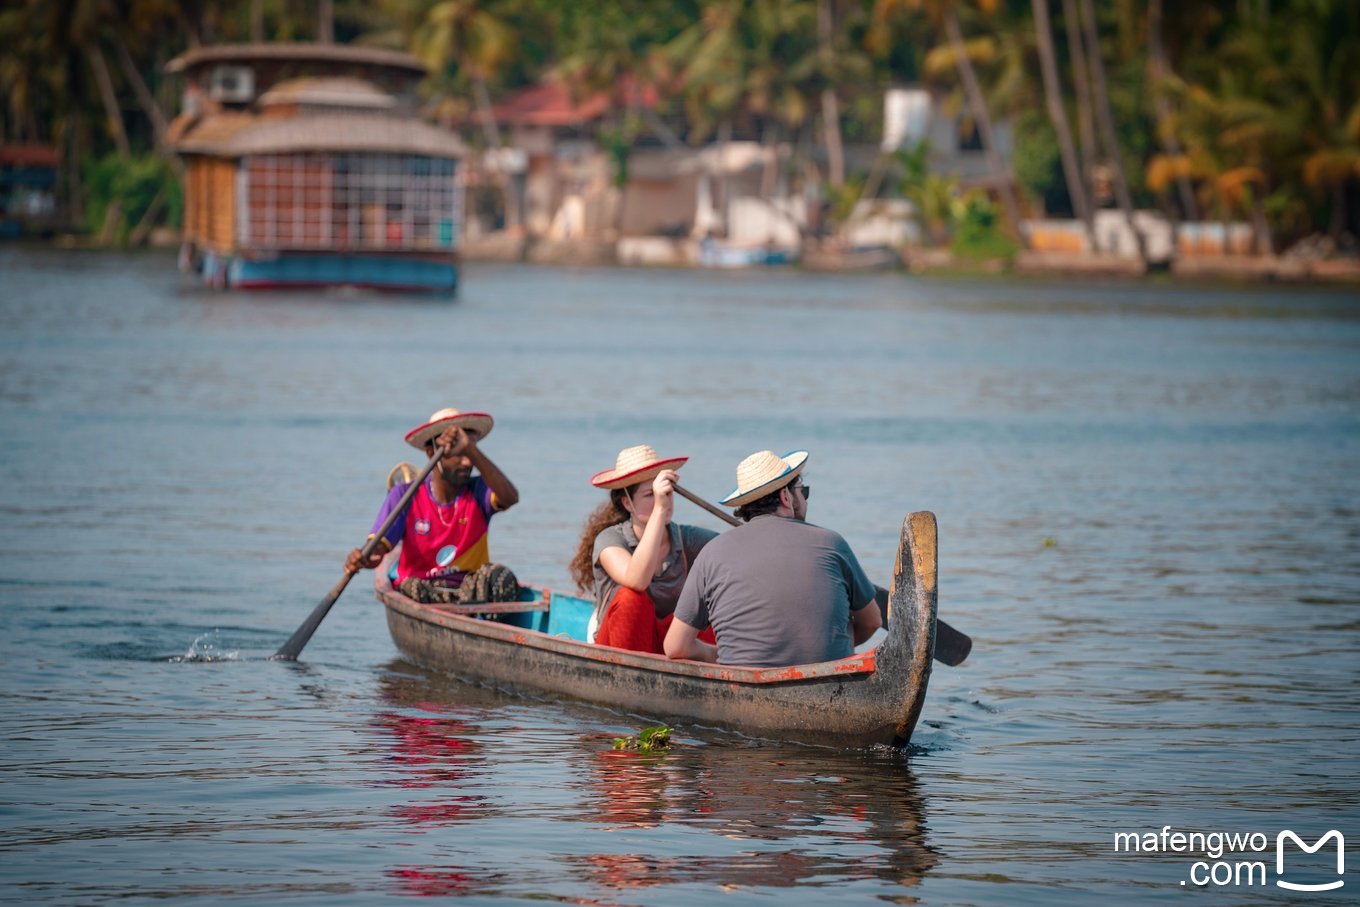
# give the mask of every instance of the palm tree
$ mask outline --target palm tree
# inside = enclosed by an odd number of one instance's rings
[[[175,27],[179,19],[177,5],[166,0],[120,0],[119,28],[111,31],[109,38],[113,45],[120,71],[151,126],[154,143],[158,148],[162,145],[168,124],[167,118],[144,76],[138,60],[146,61],[157,44],[157,39]]]
[[[508,18],[501,16],[493,0],[442,0],[428,9],[413,38],[414,52],[434,71],[442,71],[453,65],[466,74],[474,89],[474,99],[489,147],[500,147],[501,140],[491,107],[488,81],[500,74],[511,61],[517,49],[515,31]]]
[[[1011,177],[997,147],[991,116],[973,66],[968,46],[964,39],[958,15],[961,0],[876,0],[875,18],[886,17],[904,5],[911,10],[924,11],[934,26],[945,34],[951,58],[961,83],[999,194],[1008,225],[1014,235],[1019,236],[1020,213]],[[1000,0],[975,0],[978,10],[989,15],[997,11]]]
[[[738,116],[745,96],[749,45],[745,31],[746,4],[739,0],[711,0],[703,4],[699,20],[679,33],[665,48],[665,56],[675,68],[689,125],[691,142],[702,141],[718,129]]]
[[[748,43],[743,32],[745,7],[741,0],[715,0],[704,4],[699,21],[679,33],[665,48],[665,57],[677,68],[677,78],[689,125],[690,142],[701,141],[716,132],[720,147],[725,147],[732,134],[734,120],[740,113],[745,94]],[[719,211],[726,210],[727,192],[726,174],[719,174],[714,207]]]
[[[1293,128],[1293,119],[1249,91],[1228,72],[1217,87],[1190,85],[1185,95],[1182,134],[1187,149],[1180,158],[1158,155],[1149,165],[1150,186],[1163,189],[1171,177],[1182,176],[1202,185],[1206,204],[1225,222],[1239,213],[1252,219],[1260,251],[1270,254],[1272,242],[1264,211],[1264,199],[1270,185],[1268,148],[1277,147]]]
[[[47,138],[40,124],[40,110],[56,101],[51,87],[60,81],[61,71],[51,66],[49,54],[50,41],[46,33],[47,18],[34,0],[0,11],[0,46],[6,47],[6,53],[0,56],[0,89],[4,94],[7,116],[7,127],[1,136],[21,141],[40,142]]]
[[[832,187],[839,188],[845,183],[845,167],[841,136],[839,105],[834,80],[837,67],[837,57],[835,43],[835,25],[831,0],[817,0],[818,69],[826,79],[821,91],[821,101],[825,142],[828,164],[828,181]]]
[[[1148,35],[1148,59],[1149,81],[1156,120],[1156,130],[1168,156],[1173,159],[1181,157],[1182,153],[1171,106],[1164,90],[1164,83],[1170,76],[1162,35],[1163,29],[1163,0],[1149,0],[1147,29]],[[1182,212],[1186,220],[1197,221],[1199,216],[1189,179],[1183,173],[1176,173],[1174,177]]]
[[[852,17],[853,7],[830,0],[709,0],[703,5],[700,20],[679,33],[666,47],[666,57],[674,62],[692,125],[700,138],[709,134],[726,115],[749,129],[771,120],[785,127],[802,127],[810,117],[812,98],[817,98],[823,114],[822,141],[831,162],[829,167],[842,181],[844,169],[840,135],[840,92],[848,85],[867,80],[872,71],[867,56],[847,40],[846,27]]]
[[[503,145],[491,104],[488,81],[498,76],[511,62],[518,49],[515,30],[509,18],[501,15],[494,0],[442,0],[429,8],[413,36],[414,51],[435,74],[444,73],[453,65],[471,82],[475,104],[488,149],[498,149]],[[503,197],[507,227],[513,230],[519,227],[522,220],[518,195],[510,178],[498,170],[495,176]]]
[[[1062,0],[1063,18],[1069,52],[1071,58],[1076,105],[1076,115],[1079,141],[1078,150],[1081,162],[1082,183],[1088,198],[1092,197],[1091,193],[1095,159],[1099,155],[1095,136],[1093,107],[1091,98],[1089,70],[1076,0]]]
[[[1347,209],[1348,187],[1360,179],[1360,6],[1340,0],[1310,4],[1297,1],[1288,9],[1285,24],[1275,23],[1267,30],[1277,40],[1284,71],[1292,77],[1280,105],[1299,115],[1291,134],[1300,140],[1301,174],[1305,186],[1330,197],[1329,234],[1337,241],[1351,217]]]
[[[1347,208],[1348,190],[1360,171],[1360,7],[1342,0],[1295,0],[1269,21],[1251,15],[1236,18],[1211,46],[1213,55],[1189,55],[1179,64],[1186,81],[1170,81],[1180,108],[1178,135],[1186,150],[1181,159],[1153,159],[1160,168],[1180,170],[1198,183],[1206,201],[1221,218],[1240,213],[1252,220],[1259,249],[1268,252],[1273,246],[1275,225],[1297,236],[1312,227],[1304,199],[1315,193],[1324,199],[1330,196],[1331,231],[1337,237],[1351,218]]]
[[[48,5],[49,24],[48,33],[53,45],[51,50],[62,56],[77,56],[83,58],[87,69],[94,81],[99,99],[102,104],[108,133],[119,156],[126,159],[131,157],[131,147],[124,122],[120,104],[109,67],[100,42],[105,23],[116,19],[116,12],[106,0],[62,0]]]
[[[842,57],[834,52],[829,56],[824,52],[828,38],[817,30],[818,16],[829,9],[802,2],[781,2],[777,0],[759,0],[751,5],[747,33],[749,41],[743,114],[754,132],[757,126],[766,151],[760,197],[767,200],[775,196],[782,172],[781,142],[805,128],[812,118],[813,98],[822,90],[824,144],[833,182],[837,173],[844,179],[843,154],[840,149],[840,119],[838,101],[827,74]],[[791,217],[784,208],[772,208],[805,235],[804,225]]]
[[[1097,123],[1112,174],[1116,199],[1124,215],[1126,223],[1134,238],[1139,258],[1143,261],[1147,261],[1146,239],[1135,225],[1133,217],[1133,205],[1123,165],[1121,148],[1116,135],[1102,53],[1100,47],[1093,0],[1081,0],[1083,33],[1087,52],[1090,58],[1091,84]]]
[[[643,103],[647,95],[660,96],[671,88],[672,76],[660,51],[686,24],[677,7],[640,0],[620,0],[615,3],[593,7],[572,5],[564,8],[562,20],[556,30],[555,43],[561,58],[556,70],[577,95],[605,95],[613,108],[622,107],[630,118],[643,123],[668,147],[681,147],[681,140],[650,104]]]
[[[1075,213],[1085,226],[1091,248],[1095,248],[1096,242],[1092,215],[1066,112],[1057,66],[1047,0],[1032,0],[1033,13],[1048,112],[1058,139],[1061,160],[1068,191]]]

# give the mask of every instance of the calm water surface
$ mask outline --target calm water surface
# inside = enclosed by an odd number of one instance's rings
[[[457,303],[353,294],[218,296],[181,286],[169,257],[67,253],[0,247],[0,899],[16,902],[373,903],[426,895],[599,904],[770,903],[1078,904],[1184,898],[1194,865],[1263,861],[1267,884],[1203,888],[1214,903],[1277,903],[1274,835],[1288,827],[1310,841],[1334,827],[1348,840],[1346,888],[1297,903],[1354,902],[1360,881],[1360,309],[1354,292],[832,276],[471,267]],[[491,410],[498,425],[484,447],[519,485],[524,503],[495,520],[492,552],[524,577],[562,587],[580,521],[599,499],[585,480],[637,442],[691,458],[685,484],[715,499],[731,488],[736,461],[756,448],[810,448],[811,520],[840,530],[883,584],[906,512],[928,508],[940,518],[940,614],[976,640],[965,666],[936,669],[912,753],[817,751],[680,726],[673,754],[649,759],[612,757],[609,743],[650,717],[507,697],[414,669],[397,658],[379,606],[356,581],[295,665],[267,660],[334,582],[345,551],[363,539],[409,428],[443,405]],[[1269,835],[1264,853],[1115,853],[1114,834],[1162,830]],[[1336,881],[1334,853],[1290,854],[1290,879]],[[711,518],[680,501],[680,518],[716,527]]]

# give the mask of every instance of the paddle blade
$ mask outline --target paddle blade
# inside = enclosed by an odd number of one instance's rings
[[[968,656],[972,647],[972,641],[970,637],[954,628],[942,620],[936,619],[936,638],[934,656],[936,660],[950,666],[956,666],[962,663]]]

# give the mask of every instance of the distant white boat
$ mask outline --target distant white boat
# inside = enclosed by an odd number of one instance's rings
[[[794,248],[783,248],[764,245],[758,246],[740,246],[706,238],[700,244],[698,262],[700,266],[716,268],[743,268],[757,266],[789,265],[798,262],[799,252]]]

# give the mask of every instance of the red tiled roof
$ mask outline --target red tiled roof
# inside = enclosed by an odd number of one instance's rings
[[[497,122],[529,125],[552,126],[565,126],[576,125],[601,118],[608,107],[607,98],[601,93],[576,103],[567,88],[556,84],[546,83],[527,88],[493,107],[493,114]]]
[[[579,101],[573,100],[569,87],[555,82],[546,82],[522,90],[493,107],[493,114],[497,122],[533,126],[574,126],[601,119],[610,107],[609,95],[604,92],[595,93]],[[641,89],[641,103],[648,107],[656,107],[657,93],[651,86]],[[618,94],[623,95],[627,89],[621,82]]]

